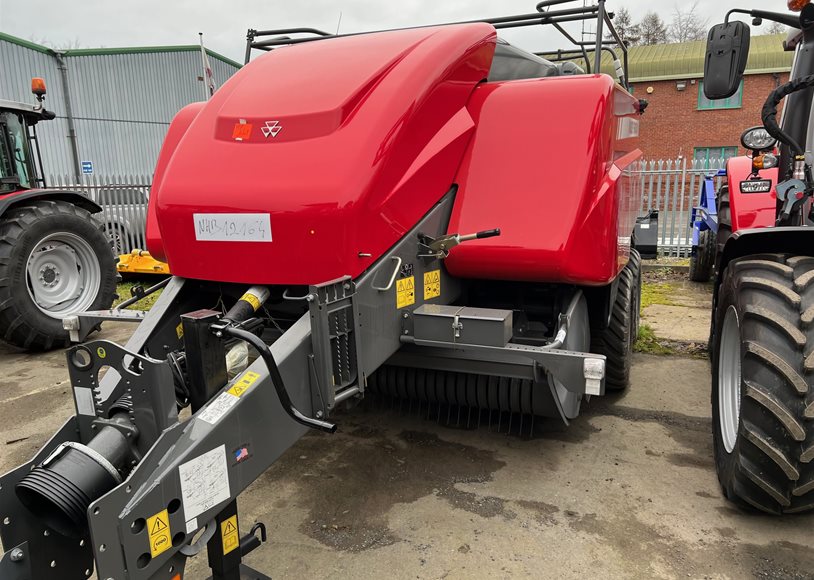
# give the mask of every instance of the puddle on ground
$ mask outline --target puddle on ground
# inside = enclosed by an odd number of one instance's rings
[[[515,517],[503,499],[462,491],[456,488],[455,484],[488,482],[505,463],[496,459],[493,452],[443,440],[435,434],[408,430],[395,434],[362,425],[349,425],[346,434],[337,434],[332,437],[330,457],[325,457],[325,439],[319,435],[308,435],[299,442],[295,452],[300,459],[289,455],[271,467],[262,477],[269,486],[302,482],[296,495],[296,505],[306,507],[310,512],[299,528],[303,533],[325,545],[340,550],[354,552],[391,544],[399,540],[387,526],[386,515],[395,504],[412,502],[432,494],[449,502],[454,508],[464,510],[485,518],[500,517],[511,519]]]
[[[554,526],[558,524],[558,520],[555,516],[560,510],[557,506],[538,501],[522,500],[517,500],[515,503],[521,507],[530,511],[538,523],[545,526]]]

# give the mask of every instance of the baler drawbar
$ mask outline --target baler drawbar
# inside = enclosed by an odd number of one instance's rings
[[[31,460],[0,478],[1,578],[19,580],[99,578],[121,580],[181,580],[187,560],[207,548],[214,579],[266,578],[240,561],[266,539],[262,523],[241,538],[236,498],[309,429],[332,434],[340,407],[374,393],[437,408],[464,410],[469,418],[517,418],[533,431],[535,418],[575,419],[585,398],[628,386],[631,350],[638,326],[641,263],[632,238],[642,192],[632,173],[640,156],[637,125],[644,106],[626,90],[626,67],[617,59],[619,84],[605,74],[590,74],[610,47],[603,30],[617,38],[603,0],[594,6],[549,10],[570,0],[540,2],[534,14],[428,27],[336,36],[309,29],[249,31],[248,49],[271,50],[236,73],[208,102],[185,106],[171,123],[156,169],[148,216],[148,248],[174,275],[146,292],[162,292],[149,312],[122,310],[90,312],[64,319],[73,341],[82,342],[101,319],[139,322],[126,346],[99,339],[72,346],[66,356],[76,411]],[[597,44],[576,43],[584,62],[549,60],[516,48],[496,36],[496,28],[550,24],[597,18]],[[317,37],[291,38],[301,31]]]

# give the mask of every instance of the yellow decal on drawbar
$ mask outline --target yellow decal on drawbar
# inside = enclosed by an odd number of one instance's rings
[[[223,552],[224,556],[239,547],[239,538],[237,520],[237,516],[233,515],[221,523],[221,529]]]
[[[399,309],[415,304],[415,283],[414,276],[409,277],[400,279],[396,283],[397,307]]]
[[[441,296],[441,286],[440,269],[437,270],[429,271],[424,273],[424,301]]]
[[[169,549],[172,545],[172,541],[167,508],[147,519],[147,528],[149,540],[151,557],[154,558]]]
[[[246,371],[232,387],[227,392],[237,397],[239,397],[253,385],[259,377],[260,375],[254,372]]]
[[[183,323],[179,323],[176,327],[176,333],[179,340],[183,338],[184,334],[183,325]]]

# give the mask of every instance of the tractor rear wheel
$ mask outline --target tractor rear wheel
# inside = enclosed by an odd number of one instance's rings
[[[724,494],[733,502],[771,513],[803,512],[814,509],[814,400],[814,351],[814,257],[769,254],[735,259],[724,270],[715,317],[715,330],[712,357],[712,405],[714,450],[716,469]]]
[[[34,351],[65,347],[69,344],[68,333],[63,329],[62,318],[79,312],[110,308],[115,295],[117,276],[113,253],[100,225],[88,211],[67,202],[44,199],[10,210],[0,221],[0,338],[19,347]]]
[[[627,264],[620,274],[616,298],[612,308],[610,323],[606,329],[593,328],[591,352],[606,355],[606,389],[610,391],[620,391],[629,387],[631,361],[633,346],[638,335],[641,288],[641,256],[635,249],[631,249],[630,258]]]
[[[698,237],[699,241],[690,258],[689,275],[689,280],[697,282],[708,282],[711,276],[715,262],[716,252],[716,241],[710,229],[700,231]]]

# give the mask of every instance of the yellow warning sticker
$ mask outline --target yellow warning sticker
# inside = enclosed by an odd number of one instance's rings
[[[441,286],[440,269],[436,270],[430,271],[424,273],[424,301],[441,296]]]
[[[178,339],[182,339],[184,335],[183,324],[184,323],[179,323],[176,327],[176,332]]]
[[[227,390],[227,392],[237,397],[239,397],[249,389],[256,381],[260,375],[254,372],[246,371],[231,388]]]
[[[169,549],[172,545],[172,540],[167,509],[164,510],[147,519],[147,529],[149,538],[151,558],[154,558]]]
[[[254,311],[257,311],[261,306],[260,302],[257,297],[250,293],[248,291],[242,295],[240,299],[249,303],[252,307]]]
[[[407,277],[397,280],[396,284],[397,304],[397,308],[399,309],[415,304],[415,283],[414,276]]]
[[[233,515],[221,523],[221,529],[223,552],[224,556],[239,547],[239,538],[237,520],[237,516]]]

